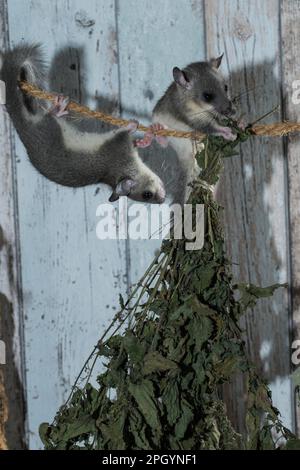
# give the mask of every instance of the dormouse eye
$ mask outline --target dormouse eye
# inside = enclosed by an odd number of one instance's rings
[[[214,95],[211,93],[207,92],[203,92],[203,97],[206,102],[210,102],[214,99]]]
[[[224,89],[227,94],[228,90],[228,85],[225,85],[224,88]]]
[[[150,191],[145,191],[142,195],[144,200],[148,200],[152,198],[153,197],[153,193]]]

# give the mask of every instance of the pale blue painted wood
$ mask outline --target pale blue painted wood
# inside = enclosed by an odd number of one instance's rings
[[[118,303],[118,293],[126,291],[126,258],[124,241],[99,241],[96,237],[96,209],[98,204],[107,201],[109,191],[102,186],[95,197],[95,187],[75,190],[64,188],[48,181],[37,173],[28,161],[23,147],[18,139],[16,143],[21,254],[25,318],[25,327],[28,417],[30,448],[37,448],[42,445],[37,434],[39,424],[44,421],[52,420],[56,411],[65,399],[76,376],[102,331],[114,314]],[[87,102],[95,107],[94,94],[103,94],[115,100],[118,96],[118,68],[116,58],[116,37],[114,0],[100,1],[94,0],[50,1],[42,0],[25,1],[13,0],[8,2],[11,45],[18,44],[21,40],[42,42],[50,60],[62,48],[74,47],[82,50],[82,55],[79,59],[82,77],[80,84],[81,89],[74,92],[79,98],[85,86],[91,97]],[[83,18],[95,23],[89,27],[83,27],[77,22]]]
[[[260,285],[267,285],[288,280],[288,227],[287,223],[288,203],[286,195],[287,175],[282,140],[273,138],[256,138],[241,146],[239,158],[226,160],[223,184],[221,191],[223,203],[225,207],[225,223],[229,254],[235,263],[234,270],[238,279]],[[262,2],[258,0],[205,0],[207,44],[208,56],[224,53],[222,69],[229,74],[234,95],[248,90],[241,101],[240,107],[245,114],[245,118],[250,122],[270,111],[277,105],[281,105],[280,25],[279,4],[278,0],[266,0]],[[291,402],[289,324],[290,326],[287,292],[281,288],[271,299],[259,302],[256,308],[247,314],[244,323],[246,330],[246,341],[250,355],[271,385],[274,402],[279,409],[287,426],[292,427],[293,421]],[[275,122],[281,120],[281,113],[280,109],[263,122]],[[239,397],[238,391],[233,389],[232,396]],[[236,414],[242,411],[242,407],[235,407]],[[239,395],[242,404],[243,390]]]
[[[120,73],[120,87],[121,103],[124,115],[134,117],[147,124],[151,118],[152,110],[155,104],[165,91],[172,80],[172,70],[175,65],[182,67],[193,61],[202,60],[205,55],[202,1],[160,0],[153,1],[149,0],[119,0],[117,9]],[[132,282],[136,282],[152,259],[155,251],[160,245],[160,240],[130,240],[129,244],[131,265],[130,278]],[[154,157],[159,160],[160,156],[159,150]],[[143,153],[147,156],[147,151]]]

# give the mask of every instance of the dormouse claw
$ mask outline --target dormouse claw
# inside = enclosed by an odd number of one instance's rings
[[[50,108],[50,113],[58,118],[69,114],[69,112],[67,109],[67,107],[69,103],[69,98],[62,95],[57,95],[55,98],[54,103],[51,109]]]
[[[146,132],[143,138],[144,139],[137,140],[134,144],[138,147],[143,148],[147,147],[151,145],[154,138],[162,147],[166,148],[168,145],[168,141],[166,137],[160,135],[156,135],[156,132],[165,128],[166,127],[158,123],[155,123],[150,126],[151,131]]]
[[[236,140],[237,136],[237,135],[233,133],[230,127],[221,127],[218,131],[214,133],[214,135],[223,137],[225,140],[234,141]]]

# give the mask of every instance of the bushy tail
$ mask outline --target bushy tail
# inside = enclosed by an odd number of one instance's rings
[[[40,102],[21,91],[19,85],[19,81],[25,80],[40,87],[45,87],[45,81],[44,79],[45,75],[46,67],[40,45],[21,45],[3,54],[2,59],[2,65],[0,73],[0,79],[4,81],[6,86],[6,107],[15,125],[19,119],[20,115],[24,110],[32,115],[37,114],[41,108]]]

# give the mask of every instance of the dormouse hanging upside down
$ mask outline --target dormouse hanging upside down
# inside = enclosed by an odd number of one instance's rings
[[[19,46],[3,55],[0,77],[6,84],[6,108],[19,135],[26,149],[31,162],[39,172],[49,179],[64,186],[79,187],[93,184],[104,183],[112,187],[113,191],[109,201],[115,201],[121,196],[127,196],[133,200],[151,203],[162,203],[165,199],[165,189],[161,180],[140,158],[128,130],[122,129],[105,133],[81,132],[68,120],[59,117],[64,112],[53,113],[49,111],[49,106],[46,102],[42,103],[21,91],[18,82],[24,80],[43,88],[44,82],[45,68],[41,51],[39,46]]]

